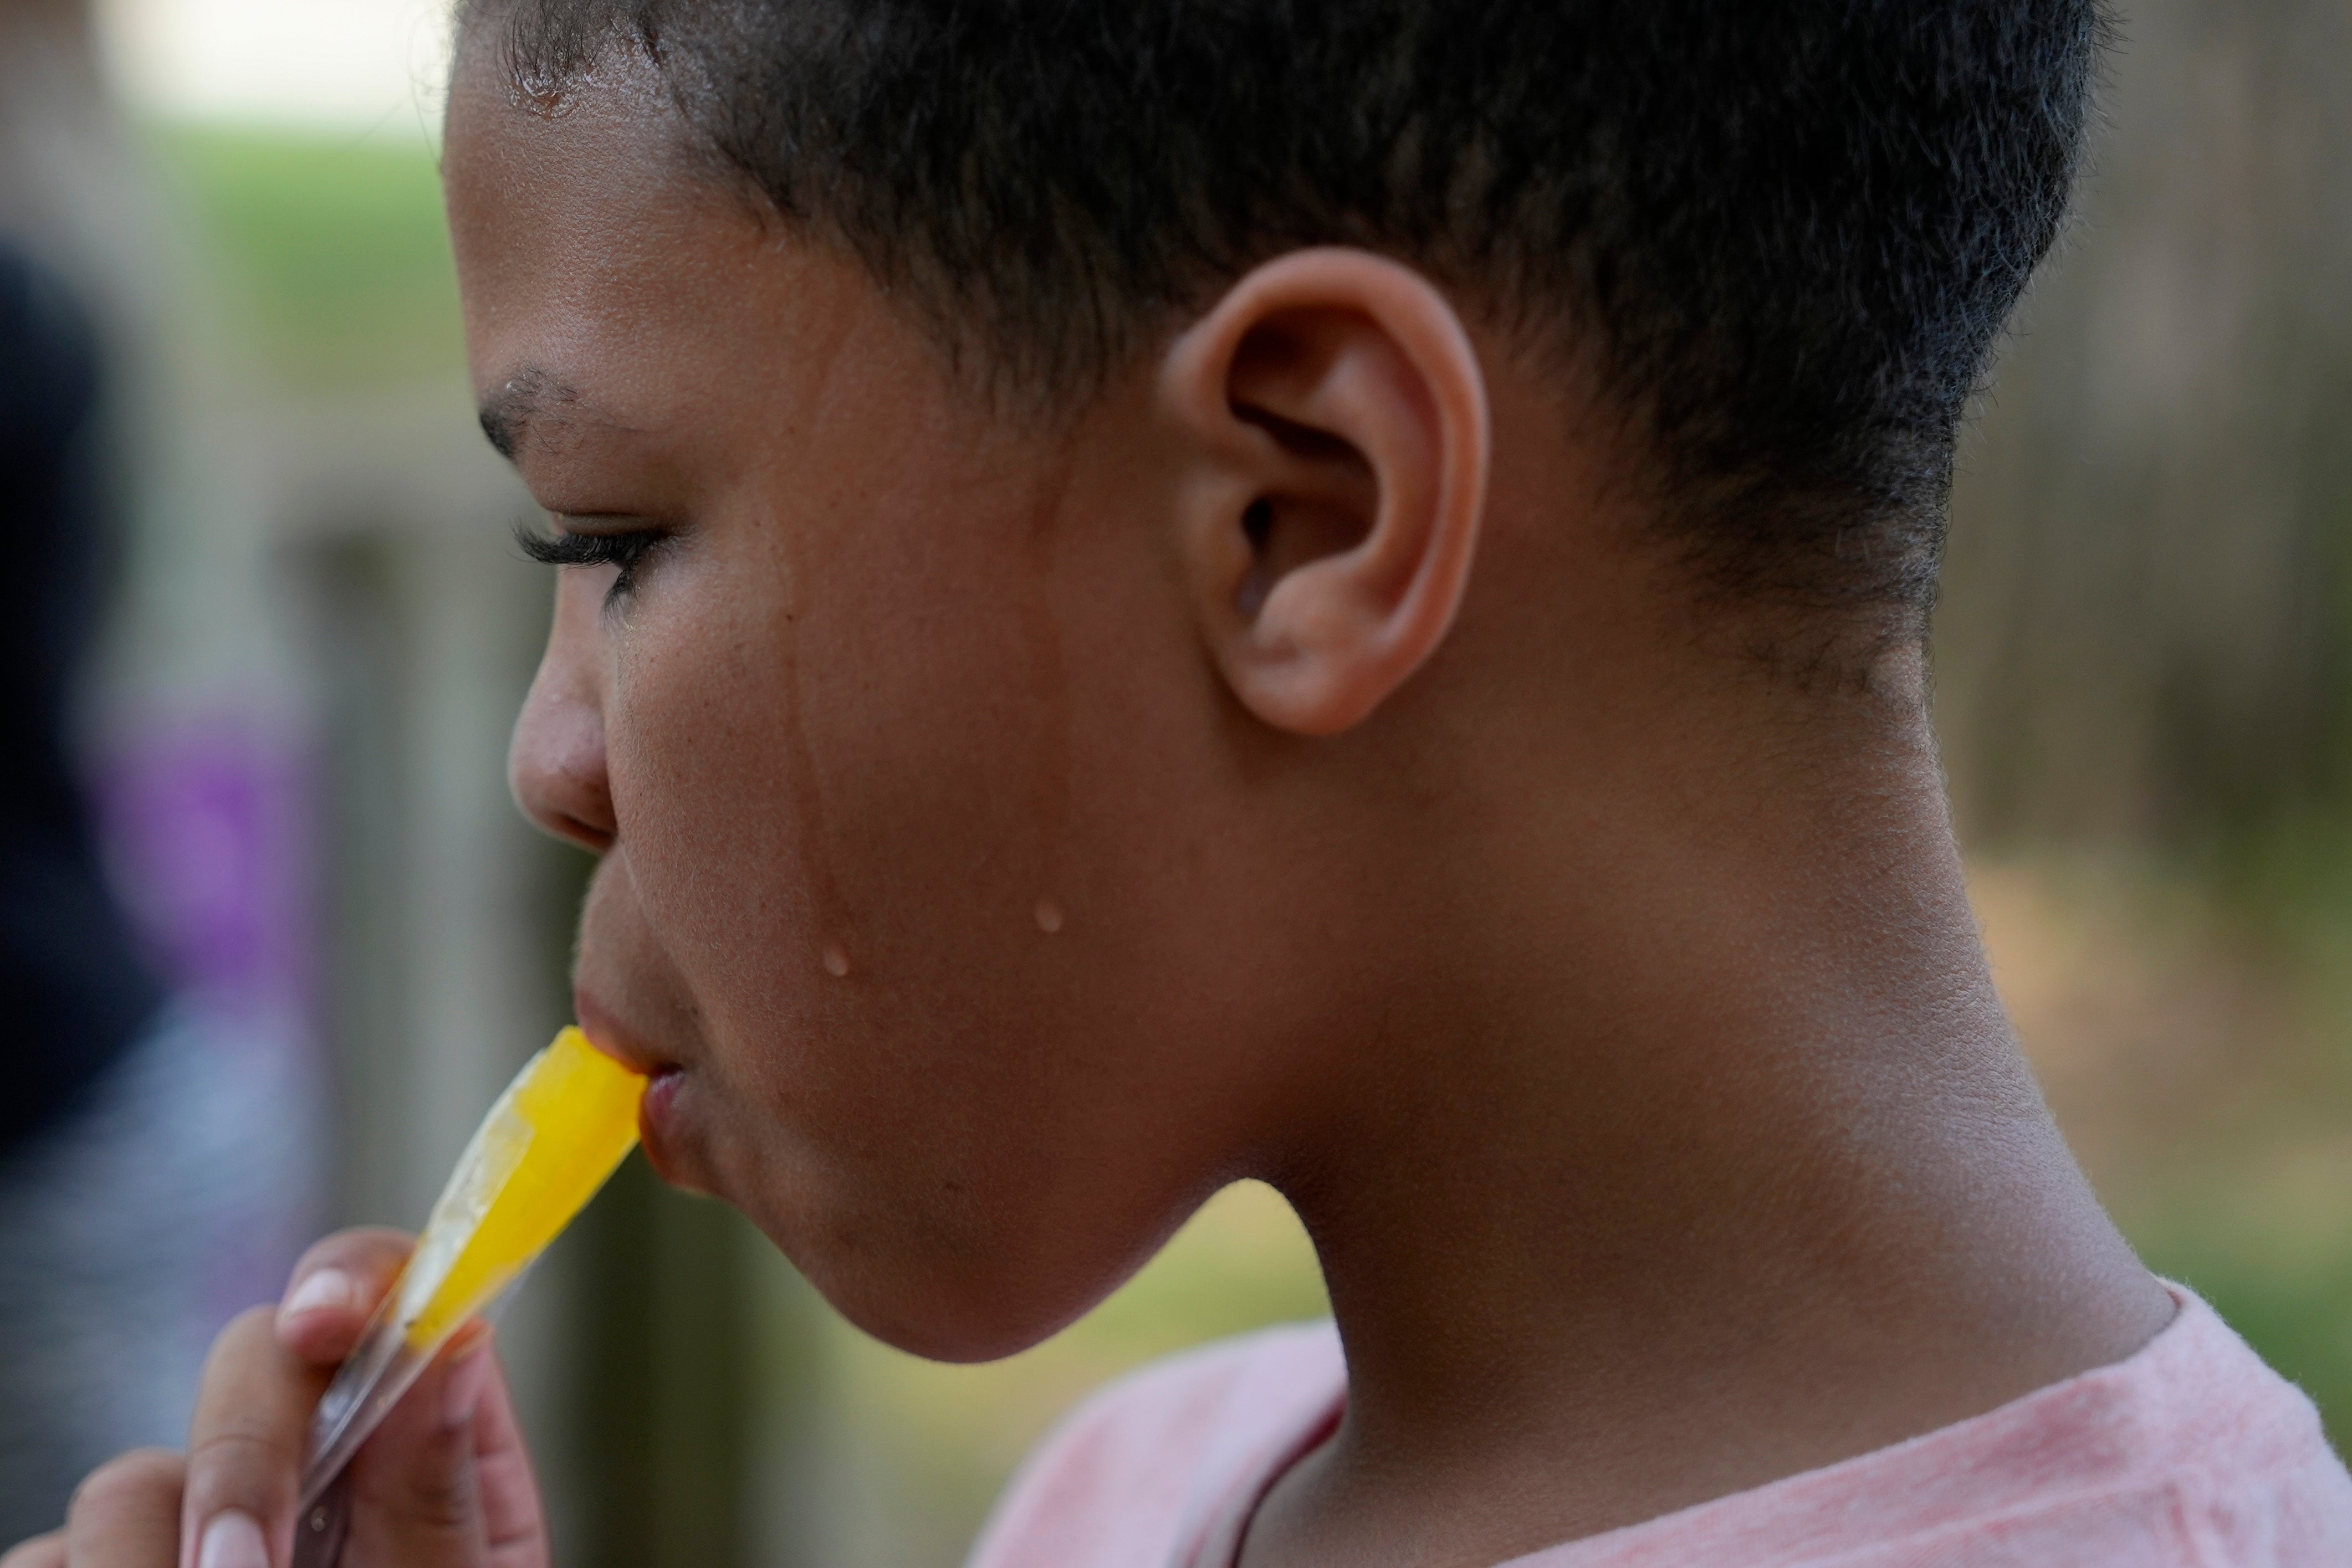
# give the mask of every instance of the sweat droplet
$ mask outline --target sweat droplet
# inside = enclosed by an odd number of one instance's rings
[[[1062,928],[1064,922],[1064,913],[1056,903],[1049,899],[1044,899],[1037,902],[1034,909],[1034,919],[1039,929],[1045,934],[1055,934]]]
[[[823,951],[823,964],[827,972],[836,977],[846,977],[850,969],[849,959],[845,950],[837,945],[827,945]]]

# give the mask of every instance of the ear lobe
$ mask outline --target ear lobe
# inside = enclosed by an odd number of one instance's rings
[[[1478,360],[1451,304],[1419,273],[1366,252],[1322,248],[1288,254],[1251,272],[1171,348],[1164,363],[1160,395],[1193,439],[1199,480],[1186,490],[1183,546],[1203,635],[1235,696],[1266,724],[1304,735],[1334,735],[1360,722],[1411,675],[1442,642],[1464,598],[1483,507],[1491,433]]]

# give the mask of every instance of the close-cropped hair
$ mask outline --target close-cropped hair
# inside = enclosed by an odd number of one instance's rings
[[[1304,245],[1359,245],[1421,267],[1494,323],[1590,380],[1648,445],[1643,467],[1664,536],[1717,589],[1808,606],[1865,608],[1916,633],[1932,604],[1958,430],[2008,314],[2061,226],[2078,163],[2105,25],[2095,0],[470,0],[460,17],[465,47],[494,47],[520,100],[548,108],[618,47],[655,60],[701,152],[784,217],[843,242],[964,361],[1046,403],[1080,402],[1257,262]]]

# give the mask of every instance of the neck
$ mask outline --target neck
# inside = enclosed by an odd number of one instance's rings
[[[1463,893],[1417,925],[1416,991],[1387,990],[1373,1040],[1349,1048],[1378,1061],[1276,1177],[1317,1242],[1349,1363],[1350,1404],[1339,1437],[1278,1487],[1253,1530],[1250,1565],[1328,1561],[1486,1563],[1835,1461],[1976,1414],[2137,1348],[2171,1310],[2092,1198],[2018,1056],[1984,965],[1924,722],[1894,741],[1840,748],[1840,768],[1772,758],[1769,746],[1710,765],[1685,755],[1595,782],[1585,747],[1576,800],[1509,823],[1484,854],[1457,844]]]

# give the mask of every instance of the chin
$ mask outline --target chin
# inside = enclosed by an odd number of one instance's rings
[[[835,1300],[828,1294],[828,1300],[858,1329],[890,1347],[929,1361],[955,1364],[982,1364],[1010,1358],[1042,1343],[1088,1311],[1091,1301],[1072,1311],[1030,1313],[1006,1312],[999,1305],[984,1312],[942,1310],[935,1301],[917,1301],[899,1297],[885,1300]]]
[[[1018,1270],[1006,1265],[1011,1249],[942,1243],[925,1248],[895,1237],[887,1252],[868,1245],[828,1247],[791,1227],[774,1227],[761,1217],[761,1228],[835,1310],[863,1333],[901,1352],[942,1364],[974,1364],[1001,1360],[1035,1347],[1090,1311],[1123,1280],[1122,1270],[1086,1270],[1063,1265]],[[971,1266],[955,1267],[946,1260],[961,1254]]]

